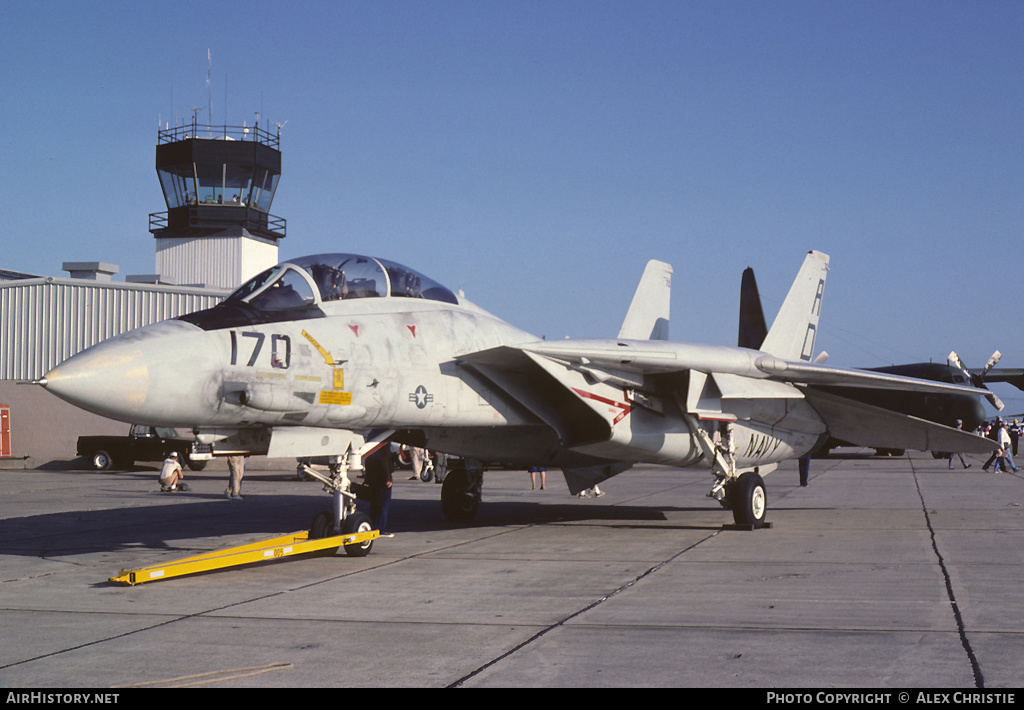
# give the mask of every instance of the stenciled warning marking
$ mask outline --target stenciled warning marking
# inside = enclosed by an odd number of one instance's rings
[[[320,404],[335,405],[351,405],[352,401],[352,393],[329,390],[321,390],[319,401]]]

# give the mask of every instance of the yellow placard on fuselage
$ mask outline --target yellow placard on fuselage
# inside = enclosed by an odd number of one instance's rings
[[[352,393],[348,392],[321,390],[319,404],[336,405],[351,405],[352,401]]]

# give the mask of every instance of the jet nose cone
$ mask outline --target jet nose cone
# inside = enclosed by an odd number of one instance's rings
[[[154,397],[157,381],[164,386],[167,366],[171,364],[169,357],[176,350],[175,341],[181,348],[180,337],[187,330],[189,335],[199,331],[194,326],[178,321],[166,321],[123,334],[87,349],[67,360],[46,374],[40,384],[51,393],[83,409],[111,418],[129,422],[160,424],[156,420],[165,408],[161,396]]]
[[[124,410],[135,411],[145,402],[149,384],[149,372],[140,350],[115,339],[90,348],[74,356],[46,374],[43,385],[48,391],[69,402],[89,411],[119,419]]]

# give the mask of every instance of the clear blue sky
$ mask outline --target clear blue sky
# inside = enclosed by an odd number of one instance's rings
[[[165,209],[153,165],[157,125],[208,107],[207,50],[212,53],[212,122],[282,124],[283,175],[272,212],[289,220],[281,258],[326,251],[354,251],[384,256],[417,268],[520,327],[549,338],[614,336],[648,258],[674,264],[672,338],[734,345],[741,271],[754,266],[770,322],[806,251],[816,248],[832,256],[819,343],[838,365],[865,366],[943,359],[952,348],[974,367],[999,348],[1006,366],[1024,366],[1021,284],[1024,185],[1024,2],[599,1],[165,2],[3,2],[0,17],[0,85],[2,89],[0,267],[62,277],[62,261],[110,261],[122,275],[154,272],[154,249],[146,215]]]

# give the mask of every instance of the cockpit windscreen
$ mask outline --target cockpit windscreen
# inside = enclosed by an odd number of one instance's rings
[[[244,301],[261,310],[281,310],[312,305],[316,303],[360,298],[387,297],[421,298],[455,304],[459,300],[449,289],[413,270],[388,260],[350,254],[325,254],[298,258],[264,271],[241,286],[226,299],[225,303]]]

